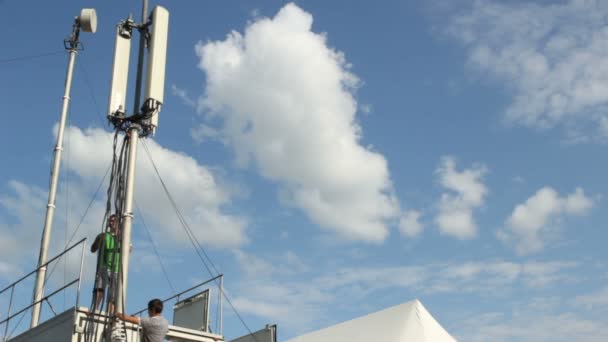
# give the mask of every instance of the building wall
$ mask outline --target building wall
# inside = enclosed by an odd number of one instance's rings
[[[258,331],[251,334],[246,335],[229,342],[276,342],[276,325],[268,325],[263,329]]]
[[[72,342],[72,336],[74,320],[74,309],[70,309],[44,322],[33,329],[28,330],[21,334],[9,340],[11,342],[46,342],[50,341],[63,342]]]
[[[80,342],[84,341],[86,333],[93,334],[96,332],[97,337],[96,341],[100,341],[100,337],[103,332],[103,324],[104,318],[96,315],[92,321],[87,318],[86,309],[82,308],[75,312],[72,308],[44,322],[35,328],[28,330],[21,334],[9,340],[9,342]],[[174,341],[187,342],[224,342],[223,336],[171,325],[167,338]],[[136,326],[129,323],[127,326],[127,340],[130,342],[140,342],[140,335]],[[276,342],[273,340],[262,340],[260,339],[256,342]],[[94,325],[98,325],[96,330]]]

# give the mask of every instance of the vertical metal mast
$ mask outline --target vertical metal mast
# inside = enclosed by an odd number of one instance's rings
[[[124,206],[122,215],[123,219],[121,250],[121,268],[119,284],[115,289],[118,293],[116,293],[116,308],[117,312],[124,313],[127,294],[128,276],[129,263],[131,240],[131,236],[133,217],[133,199],[135,176],[136,175],[135,168],[140,127],[135,124],[130,127],[127,132],[129,136],[129,143],[126,186]]]
[[[133,212],[132,208],[135,177],[135,167],[137,152],[137,146],[141,127],[137,124],[133,124],[127,131],[130,140],[129,144],[127,179],[127,183],[125,195],[124,210],[122,217],[123,226],[121,230],[122,235],[121,254],[121,268],[119,284],[116,288],[116,304],[117,312],[122,312],[125,307],[128,285],[128,274],[133,216]],[[140,103],[145,44],[146,40],[146,29],[148,6],[148,0],[142,0],[142,16],[140,26],[140,35],[138,59],[135,93],[134,108],[134,113],[138,113]]]
[[[119,48],[124,44],[120,41],[126,36],[117,34],[117,50],[115,51],[114,74],[111,85],[110,106],[108,118],[114,125],[117,130],[125,131],[129,140],[128,150],[127,171],[122,219],[121,256],[121,271],[119,275],[119,286],[115,286],[117,312],[124,312],[127,292],[130,247],[133,218],[133,202],[137,145],[140,137],[144,138],[155,132],[158,124],[158,116],[162,106],[164,95],[165,66],[168,32],[169,12],[161,6],[156,6],[152,12],[150,21],[148,18],[148,0],[143,0],[141,24],[129,24],[128,20],[124,22],[139,30],[140,34],[139,51],[133,115],[129,116],[120,108],[124,108],[124,94],[127,83],[127,77],[122,77],[128,70],[128,48]],[[146,43],[148,43],[148,57],[145,90],[142,106],[141,98],[144,68],[144,62]]]
[[[31,328],[37,326],[40,318],[41,303],[40,302],[43,296],[47,266],[43,264],[47,262],[48,249],[52,228],[55,205],[55,201],[61,158],[65,126],[69,105],[73,71],[77,51],[80,50],[79,34],[81,28],[86,32],[96,32],[96,14],[94,9],[83,9],[80,16],[76,17],[71,35],[68,39],[64,40],[64,46],[69,52],[69,58],[59,126],[54,154],[48,200],[39,256],[37,273],[33,297],[33,303],[35,303],[32,309],[31,322]]]

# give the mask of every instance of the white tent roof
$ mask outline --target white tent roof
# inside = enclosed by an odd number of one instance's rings
[[[431,315],[424,307],[417,299],[364,316],[294,338],[286,342],[367,342],[372,341],[395,342],[413,341],[422,342],[452,342],[456,341]]]

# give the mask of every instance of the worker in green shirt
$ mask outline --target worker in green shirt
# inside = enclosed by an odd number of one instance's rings
[[[105,289],[108,289],[108,315],[113,314],[114,308],[115,294],[113,290],[118,283],[118,275],[121,267],[120,258],[120,246],[118,242],[118,236],[119,226],[117,216],[114,213],[107,218],[107,225],[109,232],[100,233],[96,238],[90,249],[92,253],[98,252],[98,261],[97,272],[95,280],[94,294],[95,298],[94,311],[99,307],[104,295]]]

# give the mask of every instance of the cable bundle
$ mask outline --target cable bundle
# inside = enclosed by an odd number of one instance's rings
[[[124,135],[119,151],[118,144],[119,130],[116,130],[113,141],[113,155],[109,182],[107,193],[106,208],[102,223],[101,234],[104,234],[103,244],[105,244],[105,234],[110,233],[110,228],[106,223],[109,218],[114,212],[118,227],[122,227],[123,223],[124,205],[127,177],[127,168],[128,152],[130,144],[130,140],[128,135]],[[115,341],[115,337],[117,329],[123,331],[122,339],[117,341],[126,341],[126,328],[120,320],[111,320],[111,316],[115,313],[110,311],[110,298],[116,299],[118,291],[122,291],[122,287],[119,283],[123,277],[121,273],[117,278],[110,276],[108,288],[103,291],[102,303],[100,308],[96,308],[97,298],[95,291],[97,284],[94,285],[91,307],[89,311],[91,313],[85,327],[85,342],[96,342],[99,335],[98,327],[103,326],[104,330],[102,336],[104,336],[106,341]],[[104,260],[105,246],[101,246],[97,260],[96,275],[105,272],[102,268],[102,260]],[[88,324],[93,322],[93,317],[95,309],[99,309],[101,313],[104,309],[110,315],[105,315],[104,318],[92,327]],[[122,234],[118,233],[114,238],[114,248],[113,253],[120,253],[120,249],[122,245]],[[118,258],[111,257],[109,268],[111,274],[115,269],[114,263]],[[123,305],[120,312],[125,312],[125,304],[123,301]],[[123,272],[122,267],[120,265],[119,272]],[[106,328],[112,325],[112,329]]]

